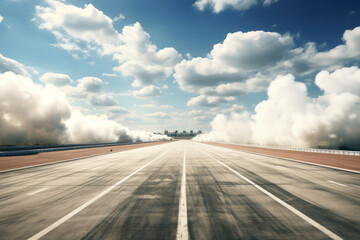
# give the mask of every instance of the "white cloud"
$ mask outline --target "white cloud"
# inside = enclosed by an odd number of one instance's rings
[[[19,74],[25,76],[30,76],[30,75],[26,69],[26,68],[27,67],[13,59],[9,58],[6,57],[1,54],[0,55],[0,73],[4,73],[8,71],[15,72],[13,73]]]
[[[112,24],[113,20],[100,11],[91,4],[87,4],[82,8],[52,0],[46,0],[48,7],[36,6],[36,14],[34,20],[39,23],[39,28],[49,30],[60,38],[74,38],[88,42],[96,43],[101,46],[105,43],[114,43],[118,42],[118,33],[114,28]]]
[[[338,94],[346,92],[351,93],[356,95],[360,95],[360,71],[358,67],[352,67],[346,68],[339,69],[331,73],[327,71],[323,71],[317,74],[315,82],[320,88],[324,90],[326,94]]]
[[[41,81],[47,84],[51,84],[57,86],[63,86],[70,85],[73,81],[68,75],[64,74],[47,72],[40,77],[40,81]]]
[[[135,79],[132,85],[138,87],[154,84],[156,81],[164,79],[172,74],[173,67],[180,61],[181,55],[173,48],[165,48],[158,50],[154,44],[150,42],[150,35],[142,29],[141,25],[138,22],[132,25],[125,26],[122,31],[121,39],[124,43],[116,47],[114,51],[114,58],[118,60],[120,65],[113,70],[120,71],[127,76],[134,76]]]
[[[126,108],[119,106],[111,106],[107,108],[106,107],[106,111],[110,112],[114,114],[122,114],[129,113],[129,112]]]
[[[157,96],[162,94],[162,92],[160,88],[156,86],[152,85],[144,87],[143,88],[139,90],[135,90],[132,92],[135,97],[152,97]]]
[[[64,121],[71,116],[71,111],[65,95],[52,86],[42,87],[41,85],[33,83],[30,78],[15,74],[11,72],[7,72],[0,75],[0,144],[24,144],[47,143],[57,143],[65,141],[66,137],[66,128]]]
[[[237,10],[242,11],[246,10],[253,6],[257,5],[259,2],[263,2],[263,5],[269,5],[278,1],[279,0],[197,0],[193,5],[201,11],[205,10],[207,7],[211,8],[213,12],[218,13],[225,10],[226,9],[233,9]]]
[[[30,78],[15,74],[11,72],[7,72],[0,75],[0,144],[31,144],[84,143],[107,142],[121,142],[144,141],[170,139],[162,135],[157,135],[144,131],[137,131],[131,130],[112,120],[110,120],[105,116],[85,115],[78,110],[74,110],[70,105],[64,93],[53,85],[49,84],[44,87],[33,82]]]
[[[107,83],[96,77],[84,77],[77,80],[77,86],[69,85],[74,82],[69,76],[65,74],[55,73],[50,73],[48,72],[41,76],[39,79],[47,85],[52,85],[58,87],[58,90],[64,93],[72,100],[86,99],[86,104],[98,107],[107,107],[111,106],[116,107],[121,107],[117,106],[117,102],[114,98],[114,94],[107,92],[103,92],[103,86]]]
[[[256,83],[263,85],[264,81],[260,79],[265,78],[259,71],[268,71],[269,68],[274,67],[292,55],[291,51],[294,45],[293,38],[289,35],[282,35],[272,32],[255,31],[245,33],[241,32],[229,33],[223,43],[215,44],[209,55],[205,58],[194,58],[190,60],[184,60],[175,67],[175,72],[174,76],[182,90],[197,92],[203,87],[216,86],[220,85],[224,83],[241,82],[252,79],[249,83],[253,88],[247,88],[245,83],[243,86],[243,92],[254,89],[256,89]],[[242,90],[239,88],[241,84],[237,84],[237,92]]]
[[[326,52],[316,52],[312,57],[309,64],[313,64],[319,68],[327,67],[329,66],[340,65],[347,62],[360,59],[360,27],[357,27],[352,30],[346,30],[343,35],[344,44],[338,46]]]
[[[106,83],[101,80],[101,79],[94,77],[85,77],[78,80],[79,84],[78,85],[79,90],[87,92],[96,93],[97,93],[101,92],[103,87]]]
[[[250,116],[246,111],[242,114],[233,114],[229,117],[222,115],[218,115],[212,123],[212,132],[208,135],[199,136],[199,140],[225,141],[245,143],[253,143],[267,145],[284,145],[310,147],[331,147],[338,148],[342,146],[359,149],[360,143],[360,99],[359,92],[355,92],[360,86],[360,82],[353,79],[360,78],[360,70],[356,67],[351,68],[342,68],[330,74],[326,72],[319,73],[316,77],[316,84],[325,91],[324,95],[314,98],[310,98],[307,94],[307,89],[305,83],[295,82],[295,77],[291,74],[277,77],[270,85],[268,91],[268,99],[261,102],[255,108],[255,113]],[[339,84],[340,79],[346,82],[345,87],[339,89],[333,87]],[[234,132],[241,133],[236,135]]]
[[[124,75],[134,77],[133,87],[142,87],[152,85],[157,81],[163,80],[171,75],[173,70],[174,65],[180,61],[182,57],[174,48],[168,48],[158,49],[150,40],[150,35],[142,29],[141,23],[136,22],[135,24],[126,26],[122,29],[122,33],[118,33],[113,26],[113,21],[101,11],[95,8],[92,4],[88,4],[81,8],[72,5],[50,0],[46,0],[49,6],[45,7],[39,6],[36,7],[36,15],[34,19],[38,24],[39,28],[48,30],[56,36],[57,40],[56,46],[60,47],[69,52],[75,57],[83,56],[86,57],[94,50],[101,55],[109,55],[118,61],[119,65],[113,69],[119,71]]]
[[[113,21],[115,22],[120,21],[125,19],[125,16],[124,15],[120,13],[117,17],[115,17]]]
[[[106,93],[102,93],[100,94],[89,94],[87,98],[87,104],[95,106],[115,106],[117,103],[113,96]]]
[[[205,96],[201,95],[190,99],[187,104],[187,106],[194,107],[200,107],[198,106],[205,107],[213,107],[218,105],[222,103],[227,103],[235,101],[235,98],[233,97],[227,97],[209,96]]]
[[[231,115],[228,119],[224,114],[219,114],[215,117],[211,123],[212,130],[210,133],[198,135],[194,140],[201,141],[213,141],[230,142],[234,142],[247,143],[251,142],[251,130],[252,122],[247,112],[241,113],[243,114],[233,113]]]
[[[354,29],[345,31],[343,38],[345,43],[327,51],[318,51],[315,43],[307,42],[304,47],[296,47],[293,41],[293,37],[288,34],[283,35],[273,32],[254,31],[245,33],[241,32],[229,33],[222,43],[215,44],[209,54],[205,57],[199,57],[188,60],[182,60],[175,68],[174,77],[182,90],[208,96],[236,96],[251,92],[257,92],[266,90],[271,81],[278,75],[290,73],[296,75],[306,76],[320,70],[325,70],[332,71],[347,64],[355,63],[360,57],[360,26]]]
[[[102,73],[102,76],[111,77],[115,77],[118,75],[115,73]]]

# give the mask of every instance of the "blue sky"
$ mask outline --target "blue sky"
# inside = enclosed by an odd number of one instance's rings
[[[43,87],[51,85],[65,95],[71,109],[87,114],[105,118],[130,128],[161,132],[166,129],[201,129],[208,132],[214,130],[214,118],[219,114],[231,118],[231,114],[248,114],[251,119],[256,119],[256,108],[261,102],[270,100],[269,87],[277,77],[291,74],[296,82],[305,82],[307,96],[318,100],[326,91],[315,80],[320,71],[327,71],[330,75],[337,70],[358,66],[360,56],[357,52],[359,44],[360,2],[347,0],[291,0],[233,0],[229,1],[197,0],[162,0],[82,1],[78,0],[52,1],[5,0],[0,2],[0,34],[1,74],[10,71],[25,76]],[[348,29],[348,36],[343,35]]]

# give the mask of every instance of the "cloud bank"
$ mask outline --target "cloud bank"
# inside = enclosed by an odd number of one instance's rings
[[[288,34],[281,34],[274,32],[257,31],[229,33],[222,43],[215,44],[212,49],[206,57],[198,57],[190,59],[183,59],[175,68],[174,77],[178,84],[181,90],[199,94],[203,100],[215,97],[236,97],[247,93],[265,91],[273,79],[280,74],[284,75],[290,73],[296,76],[306,76],[321,70],[333,70],[357,61],[360,56],[360,26],[351,30],[346,30],[343,35],[344,44],[339,45],[327,51],[319,51],[316,47],[315,43],[308,42],[302,47],[297,47],[294,42],[294,37]],[[199,105],[193,104],[194,100],[192,98],[187,105],[197,106]],[[218,101],[219,105],[226,101]]]
[[[270,85],[267,92],[269,97],[255,106],[255,113],[251,114],[245,111],[241,113],[233,113],[228,116],[223,114],[218,114],[211,123],[212,131],[207,134],[200,135],[194,139],[201,141],[219,141],[243,143],[250,143],[264,145],[278,145],[312,147],[318,147],[360,149],[360,79],[360,69],[356,67],[344,67],[333,72],[323,71],[316,75],[315,84],[325,93],[317,98],[312,98],[307,95],[307,86],[303,83],[297,82],[292,74],[278,76]]]
[[[151,133],[143,131],[135,131],[123,126],[104,115],[99,116],[95,115],[85,115],[79,111],[72,108],[65,94],[52,84],[47,84],[45,87],[39,84],[34,83],[29,77],[18,75],[12,72],[0,73],[0,145],[29,144],[52,144],[75,143],[125,142],[164,140],[170,139],[166,136],[162,135],[155,135]],[[100,88],[98,84],[86,84],[93,81],[79,81],[85,84],[86,89],[96,91]],[[48,74],[43,76],[42,80],[51,83],[60,83],[50,79],[50,75]],[[54,78],[60,79],[64,79],[68,82],[66,75],[54,75]]]

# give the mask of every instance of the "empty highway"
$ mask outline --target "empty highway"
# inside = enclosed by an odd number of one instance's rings
[[[76,160],[0,173],[0,239],[360,239],[360,174],[248,153],[184,140]]]

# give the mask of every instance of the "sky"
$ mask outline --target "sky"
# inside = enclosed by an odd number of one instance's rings
[[[65,143],[141,140],[164,138],[151,133],[167,130],[201,130],[206,133],[197,140],[223,141],[267,145],[285,145],[311,147],[360,148],[360,69],[360,1],[351,0],[177,0],[124,0],[120,1],[46,0],[35,1],[17,0],[2,0],[0,7],[0,144]]]

